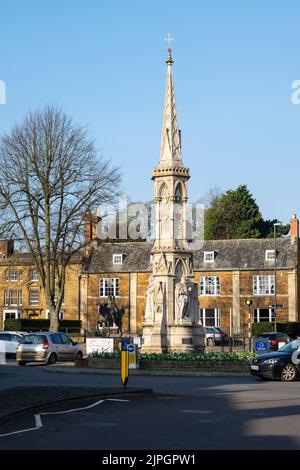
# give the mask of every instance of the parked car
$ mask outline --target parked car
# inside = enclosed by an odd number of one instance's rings
[[[57,332],[40,332],[36,333],[31,333],[24,336],[21,343],[17,347],[16,359],[18,364],[22,366],[29,362],[45,362],[49,364],[53,364],[57,361],[73,361],[77,359],[82,359],[83,355],[82,350],[79,344],[75,342],[65,334]]]
[[[18,345],[22,340],[23,335],[27,333],[12,331],[1,331],[0,334],[0,350],[1,352],[5,352],[7,358],[11,357],[15,358],[16,356],[16,350]]]
[[[273,351],[277,351],[281,347],[286,344],[293,340],[286,334],[281,332],[265,332],[267,333],[263,333],[258,337],[263,338],[267,338],[268,340],[269,348],[269,352]]]
[[[220,328],[218,327],[206,327],[204,328],[205,332],[206,344],[208,346],[219,345],[228,343],[229,339],[228,335]]]
[[[299,363],[300,361],[300,339],[297,339],[286,344],[277,351],[264,354],[258,355],[250,362],[250,371],[252,375],[265,379],[279,379],[288,382],[292,381],[299,377],[300,369],[297,358],[292,354],[299,350]]]

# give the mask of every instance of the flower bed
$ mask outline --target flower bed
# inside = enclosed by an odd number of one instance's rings
[[[215,353],[177,353],[155,354],[139,354],[139,368],[143,370],[189,370],[222,371],[244,371],[248,369],[248,364],[254,354],[250,353]],[[106,369],[120,369],[120,352],[115,353],[95,353],[89,356],[88,361],[88,367]]]

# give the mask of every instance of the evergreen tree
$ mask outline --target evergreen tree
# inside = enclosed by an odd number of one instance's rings
[[[209,240],[224,239],[266,238],[273,236],[273,225],[277,220],[269,220],[265,221],[262,216],[258,206],[253,196],[246,185],[242,185],[234,190],[229,190],[222,194],[218,194],[212,199],[210,207],[206,210],[205,217],[205,239]],[[289,225],[279,227],[278,235],[286,235],[289,230]]]

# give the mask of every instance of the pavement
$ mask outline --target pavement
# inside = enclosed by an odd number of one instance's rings
[[[295,450],[300,448],[300,381],[289,383],[262,381],[253,377],[211,377],[147,376],[138,375],[129,377],[128,387],[135,389],[152,389],[153,393],[121,395],[109,394],[101,397],[93,396],[49,404],[33,410],[29,410],[0,426],[0,450],[33,449],[102,450],[159,449],[163,450],[190,449],[272,449]],[[61,387],[75,389],[76,394],[89,388],[91,393],[98,393],[100,388],[110,389],[120,388],[120,379],[117,375],[46,372],[43,366],[16,367],[12,364],[0,367],[0,392],[15,393],[10,389],[20,387],[38,388],[41,395],[46,388],[60,388],[60,392],[65,393]]]

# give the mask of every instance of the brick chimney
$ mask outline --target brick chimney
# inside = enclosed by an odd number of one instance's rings
[[[0,259],[6,259],[8,258],[13,254],[14,250],[14,240],[0,240]]]
[[[294,214],[291,219],[290,226],[290,236],[292,240],[299,239],[299,221],[296,214]]]
[[[85,216],[84,233],[85,243],[89,243],[90,241],[98,239],[97,234],[97,225],[98,223],[101,219],[101,217],[97,215],[98,214],[94,212],[92,215],[89,211]]]

